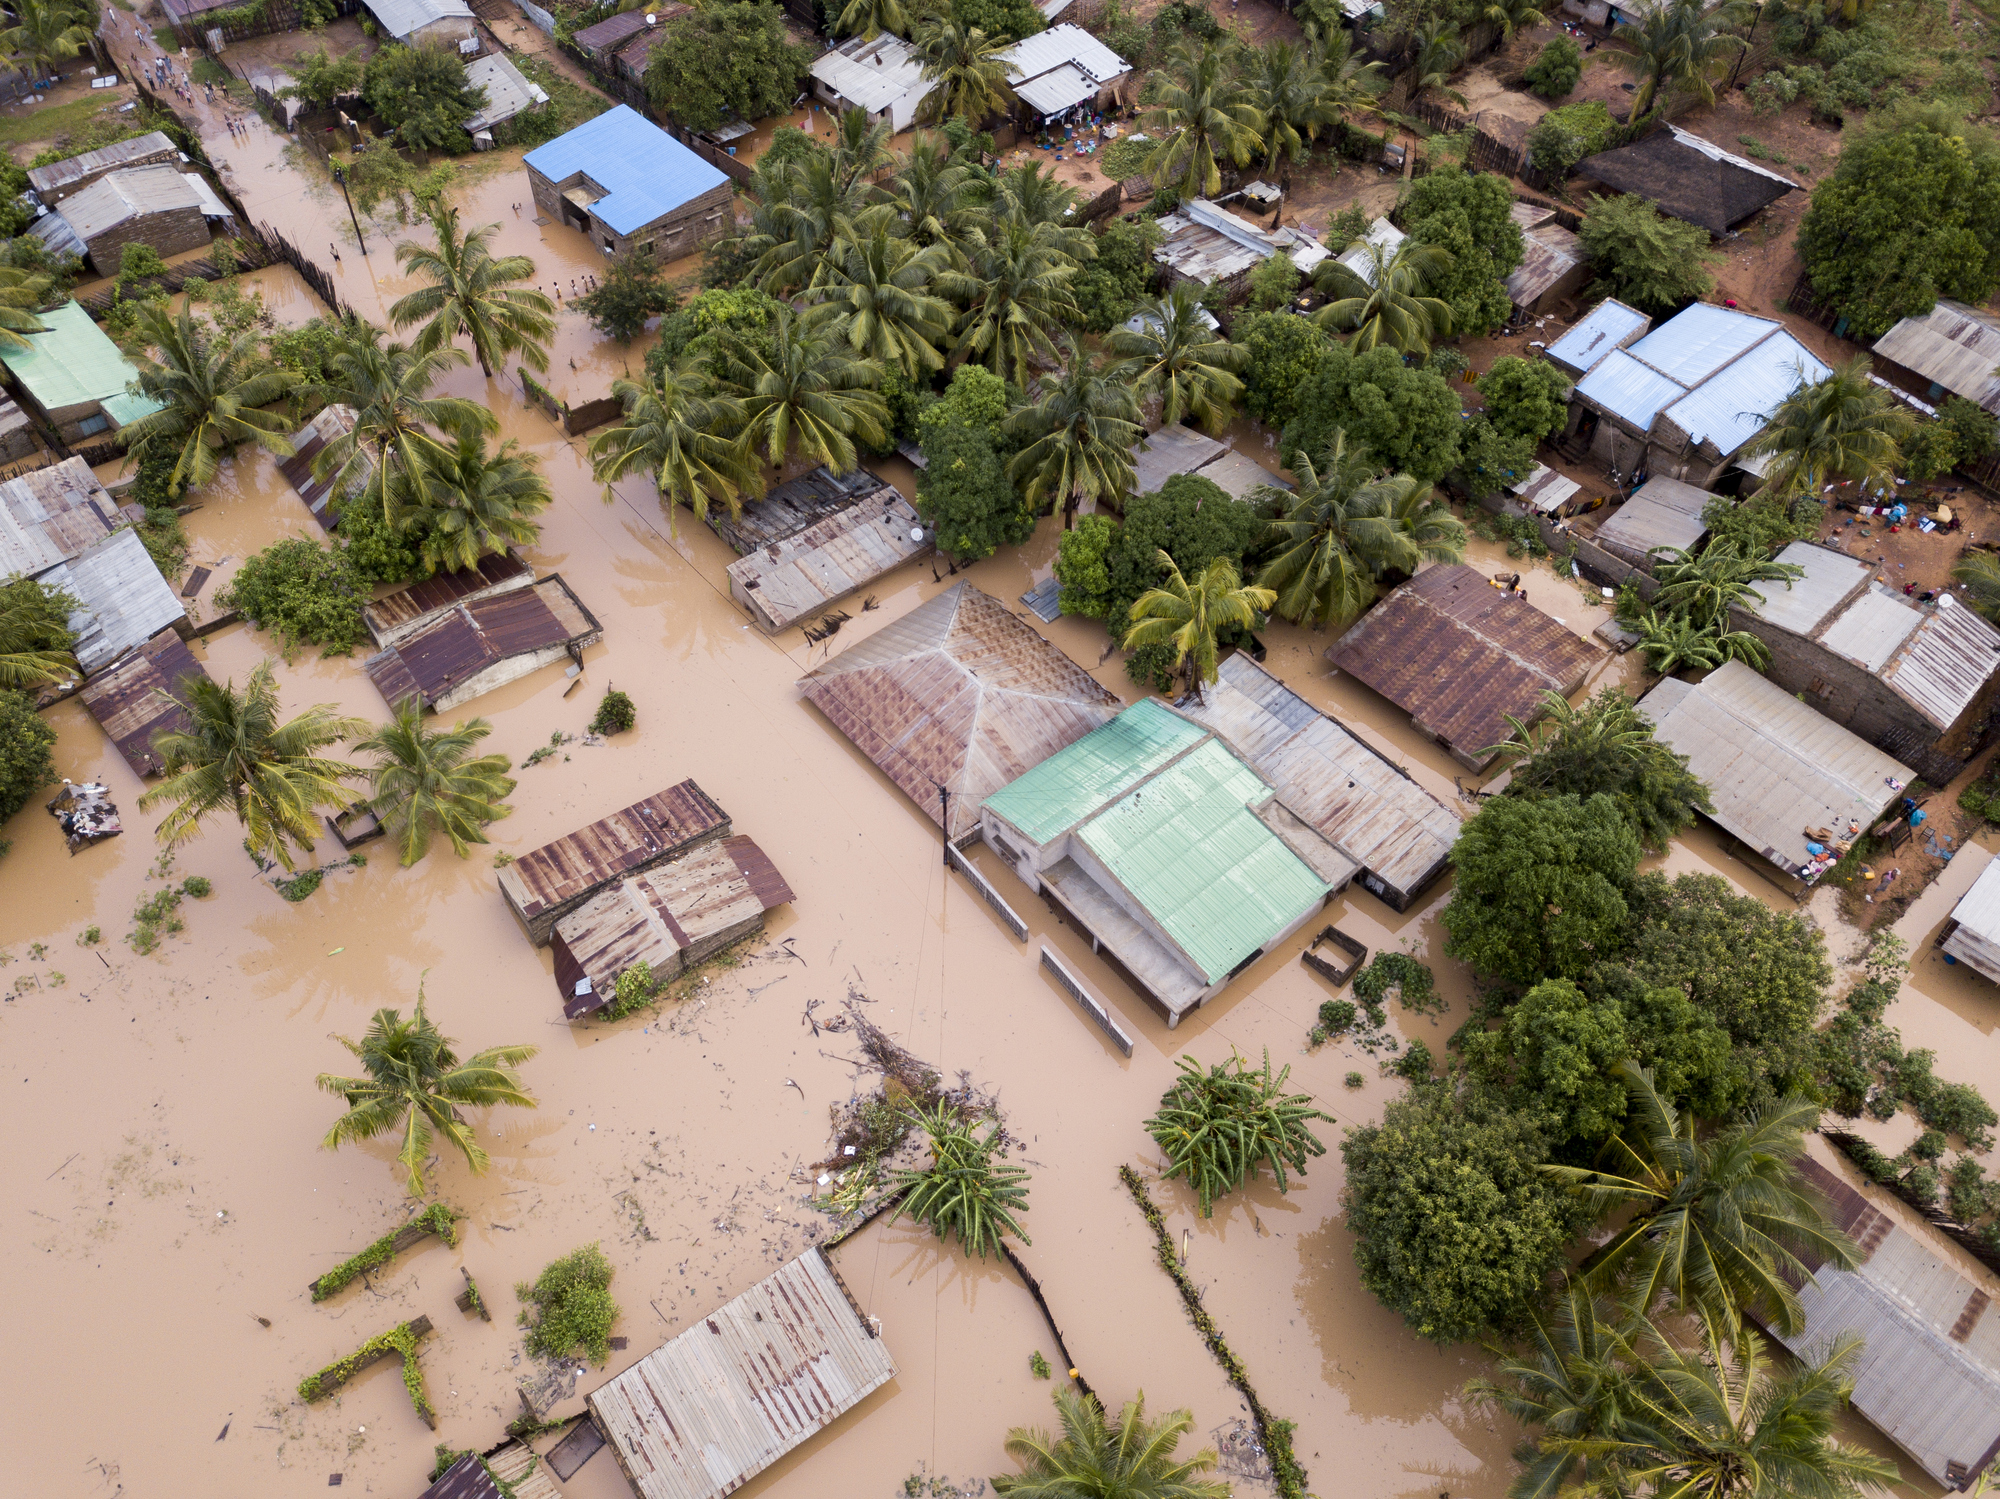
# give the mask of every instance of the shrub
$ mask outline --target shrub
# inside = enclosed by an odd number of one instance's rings
[[[1395,1062],[1390,1065],[1390,1071],[1395,1075],[1413,1083],[1431,1081],[1435,1064],[1432,1054],[1424,1041],[1420,1039],[1412,1039]]]
[[[192,876],[184,880],[181,887],[183,894],[198,899],[205,898],[212,893],[212,882],[205,877]]]
[[[1297,266],[1289,255],[1271,255],[1259,263],[1249,274],[1249,306],[1255,312],[1270,312],[1289,305],[1297,295],[1302,278]]]
[[[390,45],[375,55],[366,66],[363,93],[382,122],[394,131],[401,146],[460,155],[473,145],[463,123],[487,104],[485,90],[469,83],[463,63],[456,53],[439,48]]]
[[[933,1157],[930,1167],[901,1169],[890,1179],[902,1196],[899,1212],[926,1224],[939,1238],[957,1237],[965,1248],[982,1257],[1001,1251],[1003,1231],[1032,1244],[1015,1215],[1027,1211],[1028,1172],[1005,1162],[1000,1127],[996,1122],[983,1139],[975,1135],[971,1124],[940,1100],[929,1110],[915,1110],[911,1116],[927,1133]]]
[[[1105,333],[1130,317],[1136,303],[1149,292],[1156,268],[1150,254],[1160,241],[1160,231],[1150,218],[1134,221],[1118,219],[1096,237],[1097,258],[1082,265],[1070,282],[1071,295],[1080,312],[1082,325],[1091,332]]]
[[[2000,443],[2000,419],[1969,400],[1953,395],[1945,400],[1938,413],[1938,423],[1951,431],[1956,461],[1960,463],[1974,462],[1990,454]]]
[[[1344,1086],[1350,1089],[1358,1089],[1365,1086],[1366,1078],[1360,1071],[1348,1071],[1344,1076],[1343,1080]]]
[[[1288,1191],[1287,1168],[1303,1177],[1308,1159],[1325,1153],[1325,1147],[1309,1128],[1310,1121],[1332,1119],[1311,1106],[1310,1095],[1283,1093],[1290,1066],[1274,1074],[1267,1049],[1261,1070],[1254,1069],[1234,1050],[1229,1061],[1205,1069],[1188,1055],[1178,1059],[1179,1077],[1162,1097],[1159,1109],[1145,1127],[1169,1162],[1165,1178],[1182,1177],[1195,1189],[1203,1218],[1212,1217],[1214,1198],[1242,1187],[1268,1162],[1281,1194]]]
[[[658,264],[636,255],[625,255],[614,260],[593,290],[575,301],[602,335],[626,344],[643,332],[649,319],[673,312],[679,305],[678,290],[664,279]]]
[[[20,810],[39,791],[56,780],[52,748],[58,735],[35,711],[33,701],[25,692],[0,691],[0,821]]]
[[[617,1019],[629,1014],[652,999],[658,988],[649,962],[642,960],[634,963],[620,973],[616,981],[611,1002],[607,1008],[606,1018]]]
[[[1648,312],[1665,314],[1707,294],[1714,286],[1708,232],[1701,227],[1661,215],[1648,200],[1633,194],[1606,198],[1593,197],[1578,236],[1603,281],[1616,296]]]
[[[629,695],[621,691],[613,689],[606,692],[590,725],[591,731],[602,735],[629,731],[636,723],[636,709]]]
[[[359,582],[397,584],[429,577],[434,569],[425,563],[421,548],[430,528],[414,513],[400,526],[390,526],[381,503],[359,498],[345,502],[332,502],[338,525],[337,537],[342,554]]]
[[[276,543],[247,559],[228,590],[217,601],[224,608],[239,608],[255,625],[275,632],[288,656],[301,643],[319,645],[327,656],[346,654],[368,638],[361,612],[369,591],[342,550],[329,549],[305,538],[292,538]]]
[[[1608,148],[1620,132],[1604,103],[1587,101],[1552,109],[1541,119],[1528,136],[1528,153],[1532,164],[1540,170],[1565,176],[1583,159]]]
[[[561,1360],[580,1347],[591,1361],[602,1365],[609,1357],[609,1332],[620,1313],[608,1290],[614,1271],[596,1241],[550,1263],[533,1284],[518,1283],[515,1292],[525,1305],[517,1320],[527,1331],[524,1343],[530,1355]]]
[[[1567,36],[1557,36],[1547,43],[1525,71],[1524,78],[1533,92],[1552,100],[1563,98],[1573,91],[1581,77],[1583,66],[1582,53],[1574,40]]]
[[[1352,1028],[1358,1015],[1356,1004],[1350,1001],[1330,999],[1320,1003],[1317,1014],[1318,1026],[1329,1036],[1340,1034]]]

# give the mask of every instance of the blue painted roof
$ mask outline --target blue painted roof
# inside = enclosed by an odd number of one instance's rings
[[[1769,336],[1781,324],[1715,304],[1695,303],[1629,347],[1632,356],[1684,386],[1696,386]]]
[[[592,207],[592,211],[617,234],[629,234],[729,180],[725,175],[630,107],[621,104],[526,154],[525,163],[557,184],[580,171],[607,191]]]

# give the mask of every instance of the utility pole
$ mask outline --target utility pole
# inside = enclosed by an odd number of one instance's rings
[[[344,197],[350,210],[350,217],[354,225],[362,254],[366,256],[365,238],[362,233],[348,188],[346,173],[341,164],[335,163],[332,168],[335,179],[342,188]]]

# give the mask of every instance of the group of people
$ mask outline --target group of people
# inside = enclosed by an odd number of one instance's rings
[[[571,278],[569,285],[569,294],[572,300],[595,291],[598,287],[598,279],[592,274],[586,273],[580,278],[584,284],[580,293],[578,287],[578,278]],[[563,301],[563,284],[558,280],[551,283],[552,291],[556,301],[560,306]]]

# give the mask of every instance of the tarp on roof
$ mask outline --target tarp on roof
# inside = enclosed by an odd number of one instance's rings
[[[1800,184],[1669,124],[1633,144],[1583,159],[1575,173],[1652,201],[1666,214],[1700,225],[1719,236]]]
[[[986,799],[985,805],[1035,843],[1046,844],[1130,788],[1201,738],[1204,731],[1152,699],[1144,699],[1105,725],[1053,755]]]
[[[629,235],[728,181],[728,177],[627,105],[619,105],[528,153],[523,162],[556,184],[580,172],[606,191],[590,210],[616,233]]]
[[[1574,376],[1587,373],[1616,349],[1626,346],[1644,333],[1650,321],[1645,315],[1613,298],[1600,303],[1551,344],[1546,351],[1550,360]]]
[[[128,382],[136,380],[138,372],[78,303],[72,300],[53,311],[36,314],[48,331],[26,335],[29,348],[0,350],[0,361],[47,412],[86,403],[103,403],[109,412],[111,397],[122,395]],[[160,407],[146,397],[135,397],[121,404],[121,411],[132,415],[113,415],[121,424]]]
[[[2000,416],[2000,317],[1949,299],[1940,299],[1929,313],[1902,319],[1875,343],[1875,356],[1892,362]]]

